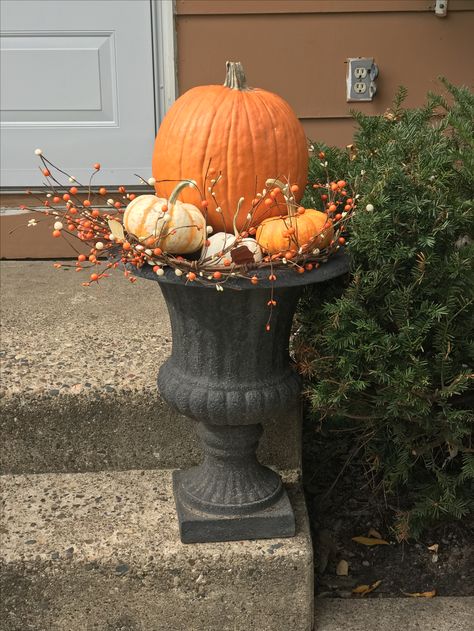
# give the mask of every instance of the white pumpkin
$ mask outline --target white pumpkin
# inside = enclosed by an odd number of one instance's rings
[[[246,246],[250,250],[254,257],[254,262],[260,262],[263,256],[261,248],[255,240],[248,237],[242,239],[236,243],[237,237],[229,233],[220,232],[211,236],[208,240],[208,245],[204,248],[201,256],[201,260],[206,260],[206,265],[217,266],[222,265],[225,258],[231,259],[229,248],[242,246]],[[223,256],[218,256],[220,252],[227,251]],[[208,262],[209,257],[211,257]]]
[[[239,238],[239,232],[236,226],[236,220],[243,202],[245,198],[241,197],[238,202],[236,211],[234,215],[233,226],[234,234],[223,232],[217,233],[208,238],[208,245],[203,248],[200,259],[202,261],[206,261],[206,265],[215,266],[222,265],[225,258],[231,259],[231,249],[242,246],[246,246],[253,255],[254,262],[259,262],[263,259],[263,254],[262,250],[255,239],[249,237]],[[220,253],[225,251],[225,255],[219,256]]]
[[[204,217],[199,209],[193,205],[177,200],[177,196],[182,188],[195,185],[192,181],[183,181],[175,189],[171,195],[169,200],[152,195],[142,195],[137,197],[127,206],[123,220],[124,229],[141,241],[145,241],[151,237],[155,239],[154,247],[159,247],[165,252],[172,254],[183,254],[195,252],[201,248],[206,238],[206,226]]]
[[[227,249],[233,245],[236,239],[235,235],[228,233],[220,232],[213,235],[208,238],[208,245],[204,247],[201,257],[202,260],[211,259],[205,263],[211,265],[222,265],[224,258],[230,258],[230,254],[228,252],[222,256],[216,256],[221,252]]]

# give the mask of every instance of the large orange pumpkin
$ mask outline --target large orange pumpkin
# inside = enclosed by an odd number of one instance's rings
[[[153,156],[152,171],[157,181],[155,186],[158,197],[168,197],[178,180],[194,179],[207,202],[208,222],[215,230],[231,230],[239,198],[245,198],[237,218],[237,228],[242,230],[257,192],[264,188],[266,180],[270,178],[286,179],[299,187],[300,196],[304,190],[307,178],[308,152],[304,130],[292,109],[282,98],[268,91],[248,87],[242,65],[238,62],[227,62],[227,73],[224,85],[201,86],[190,89],[177,100],[166,115],[157,134]],[[261,203],[253,215],[252,225],[257,225],[265,218],[281,214],[277,204],[269,207]],[[189,189],[183,192],[183,201],[199,206],[202,199],[197,191]],[[222,177],[215,186],[215,202],[208,189],[218,173],[222,173]],[[216,201],[223,213],[215,212]],[[213,174],[205,179],[209,168]]]

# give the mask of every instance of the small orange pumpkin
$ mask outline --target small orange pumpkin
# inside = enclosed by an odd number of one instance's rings
[[[207,202],[207,223],[217,231],[230,232],[236,207],[240,196],[245,199],[236,222],[239,231],[248,226],[247,213],[253,212],[252,225],[257,226],[263,218],[280,215],[281,211],[274,202],[270,207],[262,205],[252,211],[252,201],[267,179],[273,176],[289,178],[303,192],[306,184],[308,163],[307,141],[302,125],[288,103],[278,96],[266,90],[248,87],[241,62],[227,62],[227,72],[224,85],[197,86],[189,90],[177,99],[164,118],[157,134],[153,155],[152,171],[156,181],[156,194],[160,197],[168,197],[177,179],[192,178]],[[183,194],[182,200],[199,206],[201,199],[199,192],[188,189]],[[209,190],[216,175],[209,176],[208,168],[223,175],[213,190]],[[221,208],[221,212],[216,211],[216,204]]]
[[[151,237],[155,240],[153,245],[158,246],[165,252],[176,254],[183,254],[195,252],[201,248],[204,242],[206,234],[206,227],[205,220],[199,209],[192,205],[177,200],[177,196],[184,187],[194,186],[194,182],[184,181],[176,186],[169,199],[161,198],[154,195],[142,195],[137,197],[128,205],[123,218],[123,224],[126,231],[132,234],[140,241],[145,241]]]
[[[325,213],[312,209],[303,209],[298,213],[295,205],[290,202],[288,186],[279,182],[275,184],[282,188],[287,202],[288,214],[284,216],[268,218],[261,223],[256,232],[256,241],[264,251],[270,254],[275,254],[288,251],[297,252],[300,248],[310,244],[312,249],[322,249],[328,246],[333,238],[334,232],[331,221]]]

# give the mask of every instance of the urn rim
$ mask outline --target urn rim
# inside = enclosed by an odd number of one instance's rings
[[[350,268],[350,257],[342,248],[324,263],[310,271],[300,274],[291,269],[283,269],[273,270],[277,280],[270,281],[268,277],[271,272],[269,268],[252,269],[249,273],[258,277],[258,285],[251,284],[248,279],[236,277],[226,279],[224,287],[239,290],[254,290],[283,287],[294,287],[320,283],[333,279],[348,272]],[[162,284],[175,285],[181,285],[186,288],[200,290],[215,290],[215,285],[224,283],[209,282],[209,284],[202,284],[198,282],[188,283],[184,276],[178,277],[170,267],[164,268],[163,276],[158,276],[149,265],[145,265],[141,268],[133,271],[136,276]]]

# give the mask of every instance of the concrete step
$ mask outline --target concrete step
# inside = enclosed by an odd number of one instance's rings
[[[313,613],[312,550],[303,498],[297,485],[287,486],[297,517],[297,536],[289,539],[184,545],[179,542],[171,488],[171,476],[169,471],[131,471],[119,472],[2,476],[3,502],[2,546],[0,554],[1,576],[0,631],[311,631]],[[315,599],[315,631],[470,631],[474,626],[474,598],[436,598],[432,599],[391,598]]]
[[[156,387],[156,374],[171,349],[171,331],[166,307],[157,284],[139,279],[133,286],[117,271],[115,276],[87,289],[80,285],[88,276],[63,269],[55,270],[51,261],[9,261],[0,263],[2,291],[2,334],[1,437],[0,464],[2,472],[11,474],[186,467],[198,462],[201,454],[191,422],[170,410],[160,397]],[[259,452],[261,460],[278,468],[301,470],[300,440],[301,413],[296,409],[293,415],[267,421]]]
[[[294,538],[190,545],[180,544],[171,488],[170,471],[141,471],[3,476],[1,481],[4,495],[1,557],[2,577],[0,630],[8,631],[168,631],[311,631],[313,615],[313,579],[312,548],[303,496],[297,484],[287,487],[296,514],[297,532]]]

